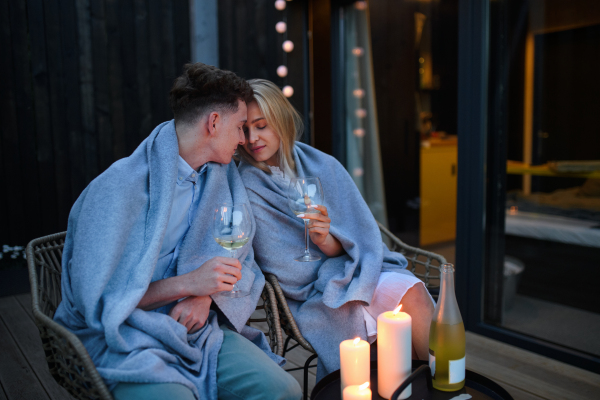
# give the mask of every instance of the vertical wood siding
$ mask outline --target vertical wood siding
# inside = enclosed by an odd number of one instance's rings
[[[72,205],[86,185],[115,161],[130,154],[158,123],[173,118],[168,103],[168,92],[174,79],[190,59],[189,18],[188,0],[0,0],[0,244],[24,245],[31,239],[67,229],[68,215]]]
[[[286,2],[286,12],[276,10],[272,0],[218,0],[219,67],[231,71],[247,79],[261,78],[270,80],[281,88],[286,85],[291,85],[294,89],[294,95],[289,99],[291,103],[303,116],[305,123],[305,136],[310,125],[308,121],[308,91],[305,85],[308,75],[306,71],[307,55],[305,44],[306,32],[307,2],[302,0]],[[294,42],[294,51],[285,55],[282,48],[284,35],[275,32],[276,23],[283,20],[287,15],[287,38]],[[278,65],[286,64],[289,72],[287,78],[280,78],[276,72]]]

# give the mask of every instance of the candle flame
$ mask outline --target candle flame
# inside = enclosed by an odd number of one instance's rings
[[[361,391],[366,389],[368,388],[370,383],[369,382],[365,382],[365,383],[359,386],[359,390],[361,390]]]
[[[393,315],[397,315],[400,311],[402,307],[402,304],[401,304],[393,311]]]
[[[360,341],[361,340],[360,337],[356,337],[358,338],[355,338],[353,342],[354,346],[358,345],[358,344]]]

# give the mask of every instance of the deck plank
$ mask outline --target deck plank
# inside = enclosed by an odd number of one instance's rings
[[[0,383],[6,394],[6,396],[12,400],[49,399],[49,397],[40,383],[32,368],[20,350],[8,329],[2,314],[0,312],[0,336],[2,339],[0,342],[0,354],[2,354],[2,361],[0,364]]]
[[[40,337],[39,332],[32,319],[28,317],[23,317],[28,314],[19,301],[13,296],[0,299],[0,315],[4,321],[7,329],[14,340],[17,347],[26,361],[46,395],[45,398],[49,398],[53,400],[59,400],[72,398],[67,391],[56,382],[51,375],[48,369]]]
[[[520,389],[509,384],[502,382],[501,385],[513,398],[515,400],[548,400],[544,398],[531,393]]]
[[[15,299],[19,302],[25,311],[32,321],[34,321],[34,319],[32,311],[32,307],[31,294],[29,293],[23,293],[25,294],[14,295]]]
[[[467,368],[490,378],[503,385],[507,384],[528,393],[534,394],[543,398],[552,400],[573,399],[597,399],[600,392],[600,375],[595,374],[539,355],[522,349],[489,339],[467,331]]]

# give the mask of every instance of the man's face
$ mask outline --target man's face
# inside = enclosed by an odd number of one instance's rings
[[[245,142],[245,137],[243,127],[247,119],[247,108],[246,103],[242,100],[238,100],[238,107],[237,112],[223,112],[221,120],[216,124],[217,132],[217,141],[215,150],[217,154],[216,161],[223,164],[229,164],[236,150],[238,145],[243,145]]]

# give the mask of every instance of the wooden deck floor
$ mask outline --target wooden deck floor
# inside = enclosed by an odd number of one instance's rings
[[[586,371],[471,333],[467,333],[467,368],[493,379],[501,385],[517,400],[555,400],[596,399],[600,398],[600,375]],[[26,294],[0,298],[0,400],[73,399],[70,395],[53,380],[47,368],[37,329],[34,324],[30,309],[30,296]],[[288,363],[286,368],[303,365],[310,353],[298,347],[287,354]],[[309,376],[309,391],[314,387],[316,370],[312,369]],[[291,373],[302,385],[303,375],[302,370]]]

